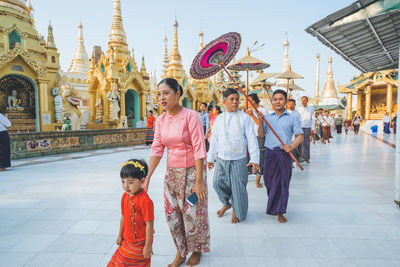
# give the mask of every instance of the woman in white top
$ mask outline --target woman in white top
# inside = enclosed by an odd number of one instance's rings
[[[11,126],[11,122],[8,120],[7,116],[3,114],[3,111],[0,111],[0,171],[5,171],[6,169],[7,168],[11,166],[10,153],[10,141],[8,132],[6,128],[7,126],[7,128]]]
[[[390,125],[391,119],[389,113],[390,112],[386,112],[386,113],[383,119],[384,133],[389,134],[390,134]]]

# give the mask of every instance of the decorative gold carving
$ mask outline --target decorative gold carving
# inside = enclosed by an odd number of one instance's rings
[[[21,48],[20,47],[16,47],[13,49],[11,49],[7,51],[8,52],[0,56],[0,68],[4,67],[7,64],[13,60],[18,56],[21,56],[24,61],[37,73],[39,79],[40,78],[47,78],[47,68],[40,62],[33,60],[28,53]]]

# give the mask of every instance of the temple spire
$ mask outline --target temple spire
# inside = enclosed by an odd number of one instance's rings
[[[288,55],[289,45],[290,45],[288,40],[288,36],[286,32],[286,37],[284,43],[284,61],[283,70],[282,72],[288,71],[289,69],[289,53]]]
[[[288,35],[286,31],[286,35],[283,46],[284,46],[284,61],[282,71],[282,73],[290,70],[291,66],[289,65],[291,65],[289,61],[289,52],[288,54],[289,46]],[[286,88],[287,84],[287,80],[285,79],[279,79],[278,83],[278,87]]]
[[[337,98],[337,92],[334,84],[332,68],[332,58],[330,55],[328,62],[328,69],[327,76],[324,88],[322,94],[322,98]]]
[[[114,13],[112,26],[109,37],[109,48],[114,47],[121,46],[127,48],[127,39],[123,24],[122,19],[121,5],[120,0],[113,0],[113,11]]]
[[[142,60],[140,72],[143,73],[147,73],[147,71],[145,65],[145,61],[144,56],[142,56]]]
[[[169,59],[169,63],[168,68],[172,67],[177,69],[181,69],[183,68],[181,55],[180,55],[178,47],[178,23],[176,19],[175,20],[173,26],[174,27],[174,31],[173,44],[171,52]]]
[[[204,45],[204,34],[202,30],[201,29],[199,34],[200,40],[200,50],[203,49]]]
[[[84,42],[83,31],[83,27],[81,22],[80,21],[78,28],[78,42],[76,50],[72,62],[68,71],[68,72],[77,73],[87,73],[89,70],[90,64],[88,54],[87,54]]]
[[[55,41],[54,42],[53,28],[51,24],[51,23],[50,21],[48,28],[47,45],[47,47],[54,48],[56,48]]]
[[[165,35],[164,41],[165,45],[164,50],[163,62],[162,66],[163,70],[162,68],[162,73],[166,73],[165,72],[168,67],[169,63],[168,48],[167,45],[167,41],[168,41],[166,36]]]
[[[319,97],[319,93],[320,89],[319,91],[320,75],[320,54],[317,54],[316,58],[317,58],[316,75],[315,93],[315,97]]]

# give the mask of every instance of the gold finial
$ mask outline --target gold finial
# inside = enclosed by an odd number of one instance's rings
[[[113,19],[112,26],[110,34],[109,43],[109,47],[122,46],[126,48],[127,48],[127,39],[123,24],[122,19],[121,5],[120,0],[113,0]]]

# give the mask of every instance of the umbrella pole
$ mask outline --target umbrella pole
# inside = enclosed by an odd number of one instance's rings
[[[229,77],[237,87],[239,91],[243,94],[253,107],[257,114],[260,114],[260,110],[259,112],[255,107],[254,101],[248,97],[240,86],[239,86],[225,66],[221,65],[219,66],[226,72]],[[282,145],[282,146],[285,145],[281,138],[278,135],[272,127],[266,120],[264,117],[263,120],[269,128],[277,138]],[[299,167],[301,170],[305,170],[304,169],[291,152],[288,152],[289,154]]]
[[[272,106],[272,101],[271,97],[269,93],[269,86],[266,86],[265,90],[266,88],[266,92],[270,101],[270,102]]]
[[[249,70],[246,70],[247,74],[246,87],[246,96],[248,96],[249,84]],[[248,109],[248,98],[246,98],[246,112]]]
[[[287,90],[286,92],[288,95],[289,91],[289,80],[291,79],[288,79],[287,82]]]

